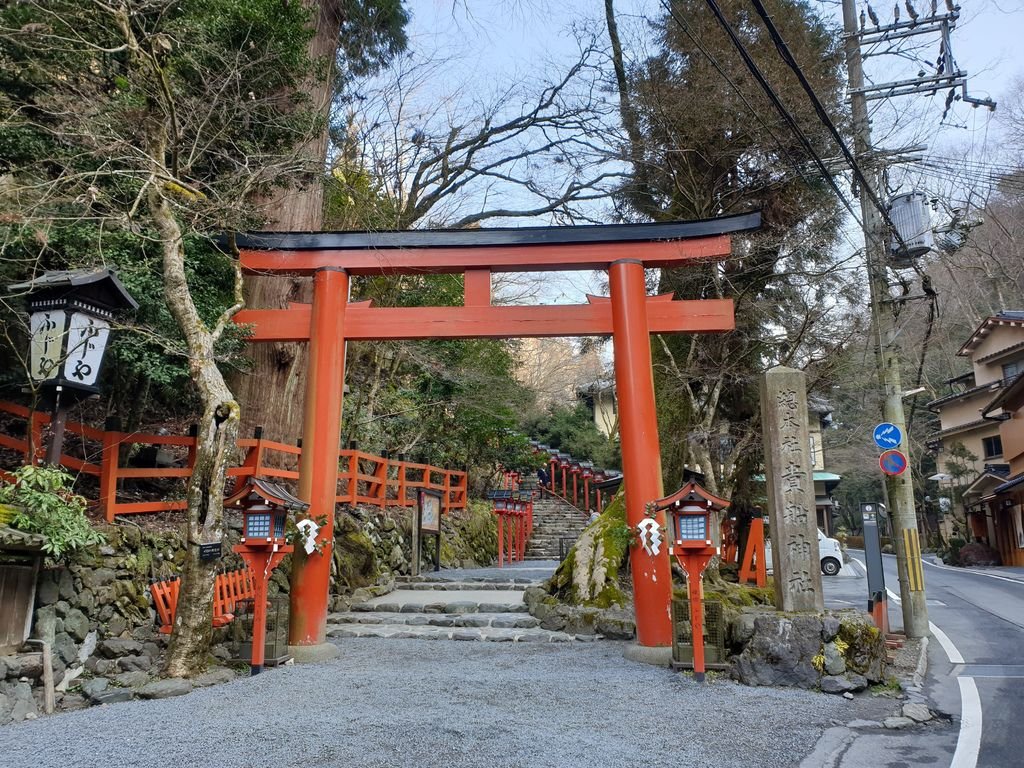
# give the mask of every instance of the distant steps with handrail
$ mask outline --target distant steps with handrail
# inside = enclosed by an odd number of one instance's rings
[[[541,498],[536,498],[533,503],[533,530],[525,551],[525,560],[548,560],[561,559],[568,550],[572,546],[589,523],[589,516],[565,500],[547,493]],[[523,486],[527,489],[536,485],[536,480],[524,479]]]

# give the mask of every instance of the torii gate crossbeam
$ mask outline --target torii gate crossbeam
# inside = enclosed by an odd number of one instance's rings
[[[237,314],[234,322],[251,326],[254,342],[307,341],[310,346],[298,496],[310,504],[310,516],[328,518],[318,537],[326,544],[322,553],[295,556],[292,576],[290,642],[301,647],[325,643],[344,377],[344,352],[346,340],[533,337],[611,335],[613,340],[628,524],[634,529],[647,515],[647,504],[663,496],[649,333],[730,331],[735,325],[731,300],[673,301],[671,295],[646,296],[644,267],[675,267],[729,256],[729,233],[758,228],[758,213],[700,221],[657,224],[433,231],[324,233],[255,233],[237,237],[243,271],[252,274],[312,274],[314,285],[313,305],[292,305],[285,309],[248,309]],[[493,272],[608,270],[611,297],[588,297],[588,304],[564,306],[492,306],[490,279]],[[464,273],[464,307],[381,308],[348,300],[350,275]],[[671,646],[671,571],[666,547],[637,547],[631,552],[638,644],[651,647]],[[657,520],[666,531],[663,513]]]

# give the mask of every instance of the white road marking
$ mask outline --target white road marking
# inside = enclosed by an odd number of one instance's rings
[[[947,635],[932,622],[929,622],[929,628],[940,644],[945,652],[951,664],[964,664],[965,661],[962,655]]]
[[[974,679],[970,677],[959,677],[958,681],[960,690],[962,706],[961,721],[956,750],[949,768],[976,768],[981,744],[983,724],[982,713],[979,693]]]
[[[993,579],[1005,581],[1018,584],[1024,584],[1024,580],[984,572],[974,571],[966,568],[941,565],[922,559],[923,563],[933,568],[951,571],[961,574],[968,574],[976,576],[981,576]]]

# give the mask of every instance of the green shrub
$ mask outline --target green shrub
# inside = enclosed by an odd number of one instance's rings
[[[87,500],[71,491],[72,478],[60,468],[25,466],[15,472],[13,483],[0,486],[0,503],[10,504],[17,509],[11,522],[14,528],[30,533],[42,534],[48,540],[42,549],[53,558],[58,559],[77,549],[104,542],[103,536],[93,528],[85,515]]]
[[[967,543],[964,538],[956,537],[951,537],[948,541],[945,547],[939,548],[939,554],[943,561],[951,565],[960,565],[960,551]]]

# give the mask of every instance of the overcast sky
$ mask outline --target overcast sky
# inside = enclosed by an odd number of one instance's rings
[[[485,89],[507,77],[530,77],[551,61],[565,63],[575,54],[574,28],[603,35],[603,2],[596,0],[414,0],[411,32],[415,44],[425,50],[435,48],[460,57],[451,67],[452,78],[479,83]],[[974,96],[1001,99],[1014,79],[1024,77],[1024,61],[1019,56],[1024,30],[1024,0],[962,0],[961,20],[953,35],[953,50],[960,67],[970,73],[969,92]],[[889,112],[914,113],[919,137],[936,146],[978,143],[998,136],[998,122],[990,124],[990,112],[957,104],[945,125],[939,124],[945,93],[930,98],[905,96],[888,106]],[[643,20],[658,15],[661,0],[617,0],[616,9],[623,35],[635,55],[641,53]],[[880,83],[891,79],[894,72],[912,77],[920,66],[892,57],[869,59],[865,67],[868,78]],[[842,22],[838,0],[811,0],[822,12]],[[892,0],[874,0],[875,10],[883,21],[893,18]],[[934,57],[938,51],[937,35],[925,54]],[[922,13],[931,0],[911,0]],[[902,19],[906,21],[905,0],[899,0]],[[891,115],[878,114],[880,125]],[[884,131],[875,139],[880,143],[887,138]]]
[[[507,82],[538,77],[543,73],[564,70],[575,58],[578,36],[589,32],[606,42],[602,0],[412,0],[413,17],[410,30],[413,50],[451,58],[445,63],[446,80],[441,89],[464,83],[486,94],[502,88]],[[908,97],[875,104],[873,115],[875,147],[893,148],[917,143],[928,144],[930,155],[957,155],[967,164],[997,162],[1000,121],[987,110],[956,104],[948,118],[940,122],[945,96],[945,91],[933,97]],[[953,51],[960,68],[969,72],[969,94],[1001,100],[1015,79],[1024,77],[1024,62],[1016,53],[1024,36],[1024,0],[963,0],[960,23],[953,34]],[[642,58],[645,44],[646,19],[659,15],[661,0],[615,0],[621,35],[633,57]],[[903,187],[929,185],[958,206],[968,197],[953,174],[913,170]],[[877,83],[916,75],[921,65],[892,57],[868,58],[865,67],[867,78]],[[552,300],[579,301],[583,292],[596,290],[595,281],[583,275],[547,276]],[[823,12],[841,23],[841,9],[838,0],[809,0]],[[873,0],[874,8],[884,23],[893,17],[892,0]],[[863,244],[855,228],[847,231],[845,249],[858,249]],[[934,59],[938,52],[937,35],[921,54]],[[911,0],[922,14],[931,0]],[[902,20],[908,16],[900,0]]]

